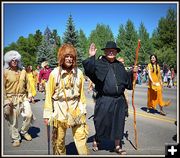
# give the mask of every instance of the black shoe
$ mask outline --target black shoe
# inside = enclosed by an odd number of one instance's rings
[[[161,110],[160,113],[160,115],[166,116],[166,113],[165,112]]]
[[[146,112],[149,113],[152,111],[149,109],[148,108]]]

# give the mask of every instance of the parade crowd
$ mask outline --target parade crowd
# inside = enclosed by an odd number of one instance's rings
[[[160,71],[163,83],[163,86],[166,87],[171,88],[175,88],[177,85],[177,75],[173,67],[169,66],[168,67],[165,63],[164,66],[160,67]],[[148,83],[148,79],[147,64],[145,65],[138,65],[137,81],[137,84],[142,85],[140,84],[147,83]],[[128,69],[131,69],[131,67],[128,67]]]
[[[50,68],[50,64],[48,60],[44,61],[33,70],[32,65],[22,66],[20,52],[13,50],[6,52],[4,56],[3,85],[3,108],[4,116],[8,124],[9,132],[13,147],[17,147],[21,145],[21,139],[23,138],[29,141],[33,140],[28,131],[30,127],[36,119],[31,108],[31,104],[35,104],[37,92],[44,93],[45,97],[43,108],[43,117],[45,126],[52,126],[52,143],[54,155],[66,155],[65,140],[67,128],[71,128],[74,141],[79,155],[88,155],[89,153],[87,145],[87,141],[89,132],[88,126],[86,122],[86,99],[84,91],[84,84],[87,77],[89,82],[88,92],[93,90],[94,108],[94,118],[93,118],[95,130],[92,147],[93,151],[98,151],[102,140],[107,139],[114,141],[114,150],[117,154],[126,155],[126,150],[123,149],[122,142],[124,132],[125,118],[128,117],[128,99],[125,91],[133,89],[133,81],[136,80],[136,84],[140,85],[145,83],[148,87],[147,96],[147,113],[154,109],[159,105],[161,115],[167,115],[163,108],[171,104],[171,100],[165,101],[162,95],[162,88],[165,86],[172,88],[176,86],[176,74],[173,68],[166,65],[161,68],[158,64],[157,55],[151,54],[149,64],[143,66],[139,65],[126,69],[123,58],[116,59],[116,55],[122,51],[117,47],[116,43],[112,41],[107,41],[105,47],[101,49],[105,54],[97,58],[96,53],[97,49],[94,43],[91,44],[89,50],[89,57],[82,62],[84,70],[84,72],[78,68],[77,61],[77,50],[72,44],[63,44],[58,51],[58,65],[54,68]],[[23,121],[19,130],[18,118],[22,115]]]

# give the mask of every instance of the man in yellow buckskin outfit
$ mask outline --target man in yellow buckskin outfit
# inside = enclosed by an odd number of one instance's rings
[[[3,79],[3,96],[4,102],[3,109],[4,115],[8,123],[9,132],[12,140],[12,146],[16,147],[20,146],[21,136],[23,136],[27,141],[31,141],[32,139],[31,135],[27,133],[30,126],[31,122],[33,118],[33,115],[30,104],[27,97],[28,93],[28,92],[27,88],[29,83],[28,83],[26,71],[25,70],[21,70],[21,56],[17,51],[11,50],[4,55],[4,60],[5,66],[4,64]],[[19,133],[18,129],[18,118],[19,114],[21,114],[23,118],[23,123]]]
[[[66,154],[65,141],[65,137],[67,128],[72,128],[73,136],[77,150],[79,155],[85,155],[89,154],[87,145],[88,127],[86,123],[86,105],[85,96],[83,88],[84,84],[84,77],[82,72],[79,68],[78,70],[76,62],[77,54],[76,49],[70,44],[65,44],[58,50],[58,60],[59,66],[54,69],[50,74],[46,89],[46,95],[44,108],[44,112],[43,116],[45,125],[53,125],[52,138],[53,150],[53,154],[58,155]]]

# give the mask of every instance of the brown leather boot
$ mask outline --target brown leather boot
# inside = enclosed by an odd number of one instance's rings
[[[25,140],[30,141],[32,140],[32,138],[30,134],[26,133],[23,135],[21,136],[23,136]]]
[[[12,146],[15,147],[19,147],[20,145],[20,141],[19,140],[15,140],[14,142],[13,140]]]

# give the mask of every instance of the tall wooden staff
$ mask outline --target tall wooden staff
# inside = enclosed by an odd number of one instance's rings
[[[136,120],[136,109],[134,103],[134,92],[136,84],[136,77],[137,73],[132,74],[134,75],[133,78],[133,83],[132,98],[132,105],[134,113],[134,127],[135,141],[135,145],[137,151],[138,142],[137,137]],[[136,67],[138,60],[138,54],[140,47],[140,40],[138,40],[138,45],[136,49],[136,53],[135,58],[134,67]]]
[[[48,148],[48,155],[50,155],[50,125],[48,123],[47,128],[47,136]]]

